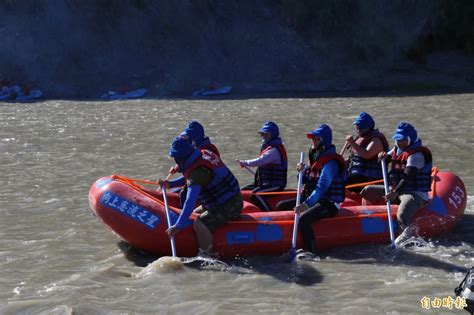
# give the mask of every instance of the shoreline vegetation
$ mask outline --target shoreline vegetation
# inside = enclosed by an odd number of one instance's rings
[[[0,79],[42,90],[46,99],[97,99],[105,92],[122,88],[129,90],[147,88],[147,98],[190,98],[193,91],[205,88],[214,83],[220,86],[233,86],[230,94],[206,99],[257,97],[291,95],[298,97],[328,95],[354,95],[459,93],[472,92],[474,83],[474,2],[469,0],[428,0],[383,2],[362,0],[304,0],[298,1],[282,0],[251,3],[236,1],[223,2],[214,0],[165,2],[149,0],[93,1],[4,0],[0,4],[0,31],[3,47],[0,51]]]

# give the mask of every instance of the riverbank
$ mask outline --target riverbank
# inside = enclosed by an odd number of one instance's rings
[[[360,69],[356,69],[339,75],[332,74],[325,77],[321,74],[314,80],[286,80],[282,79],[274,82],[253,82],[223,81],[221,85],[229,85],[233,87],[230,94],[205,97],[192,97],[193,90],[188,90],[184,88],[171,88],[152,80],[142,79],[135,82],[133,86],[146,88],[148,92],[144,97],[150,99],[185,98],[228,99],[298,97],[302,98],[317,97],[383,96],[406,95],[406,96],[448,94],[470,93],[474,92],[474,56],[468,56],[460,52],[452,51],[451,52],[435,53],[428,55],[424,64],[418,64],[405,60],[399,62],[390,69],[384,71]],[[97,87],[93,93],[94,86],[89,86],[83,95],[79,92],[71,95],[53,87],[45,88],[43,99],[59,99],[82,100],[99,99],[102,92]],[[196,86],[196,90],[204,86]]]
[[[317,6],[311,0],[292,3],[287,1],[233,2],[222,3],[209,0],[194,2],[177,1],[172,3],[147,0],[81,2],[72,0],[58,2],[43,0],[25,0],[0,2],[0,34],[3,48],[0,52],[0,79],[7,79],[14,84],[26,84],[32,88],[42,90],[46,99],[95,99],[108,91],[148,89],[147,98],[189,97],[195,90],[206,88],[213,82],[218,86],[232,86],[232,96],[290,93],[337,93],[375,91],[426,91],[450,89],[469,90],[474,86],[474,59],[468,38],[458,38],[471,22],[454,26],[456,16],[474,6],[452,5],[443,0],[422,0],[414,2],[389,2],[382,4],[358,0],[344,3],[330,0],[319,1]],[[457,38],[456,42],[450,43],[444,34],[449,25],[448,35]]]

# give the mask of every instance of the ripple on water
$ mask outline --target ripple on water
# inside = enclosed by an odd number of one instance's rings
[[[321,260],[313,263],[299,262],[293,267],[270,258],[228,262],[230,268],[195,268],[185,265],[183,272],[158,273],[142,278],[132,276],[143,270],[127,260],[117,246],[118,239],[90,214],[87,196],[89,185],[99,177],[115,173],[154,180],[168,171],[172,161],[166,157],[169,144],[191,119],[198,119],[206,128],[206,133],[219,148],[226,162],[242,184],[253,181],[252,177],[230,162],[235,158],[251,158],[259,153],[260,141],[257,132],[265,120],[277,121],[288,152],[290,164],[296,163],[300,150],[307,150],[306,132],[323,122],[332,126],[335,145],[340,148],[346,136],[353,133],[352,120],[361,111],[367,111],[375,118],[378,128],[390,136],[399,120],[407,120],[415,125],[424,143],[432,148],[436,163],[444,170],[450,170],[460,175],[470,193],[474,188],[471,135],[473,116],[471,94],[414,97],[379,97],[219,100],[143,100],[139,102],[48,101],[31,104],[9,104],[0,108],[2,134],[0,160],[2,167],[0,203],[0,281],[0,313],[69,314],[73,311],[78,314],[157,313],[165,309],[175,313],[205,312],[212,313],[238,312],[325,313],[374,313],[380,311],[416,314],[420,312],[419,300],[424,296],[450,295],[465,273],[460,269],[470,267],[474,262],[474,195],[468,196],[466,214],[454,231],[419,248],[412,248],[391,256],[375,245],[344,248],[321,254]],[[296,176],[289,176],[289,187],[296,187]]]

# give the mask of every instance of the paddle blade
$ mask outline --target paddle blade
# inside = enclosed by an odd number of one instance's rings
[[[278,261],[281,263],[294,263],[292,262],[296,261],[297,255],[296,250],[297,249],[293,248],[288,251],[289,252],[283,253],[280,257],[279,255]]]
[[[297,254],[296,249],[296,248],[292,247],[294,248],[291,248],[287,255],[288,255],[287,260],[288,263],[291,263],[295,261],[296,259]]]

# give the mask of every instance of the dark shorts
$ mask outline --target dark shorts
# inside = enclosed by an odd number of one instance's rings
[[[206,210],[199,216],[199,220],[205,224],[210,231],[214,231],[218,227],[227,222],[231,220],[238,219],[243,209],[243,200],[240,193],[226,202],[211,209]]]
[[[412,223],[412,218],[419,209],[425,205],[427,201],[423,200],[420,196],[415,193],[411,192],[402,192],[394,203],[395,204],[399,204],[397,212],[397,220],[404,228],[408,226]],[[373,204],[382,204],[386,202],[382,198],[385,194],[385,190],[384,186],[380,185],[369,185],[364,188],[361,193],[362,197],[366,199]]]

